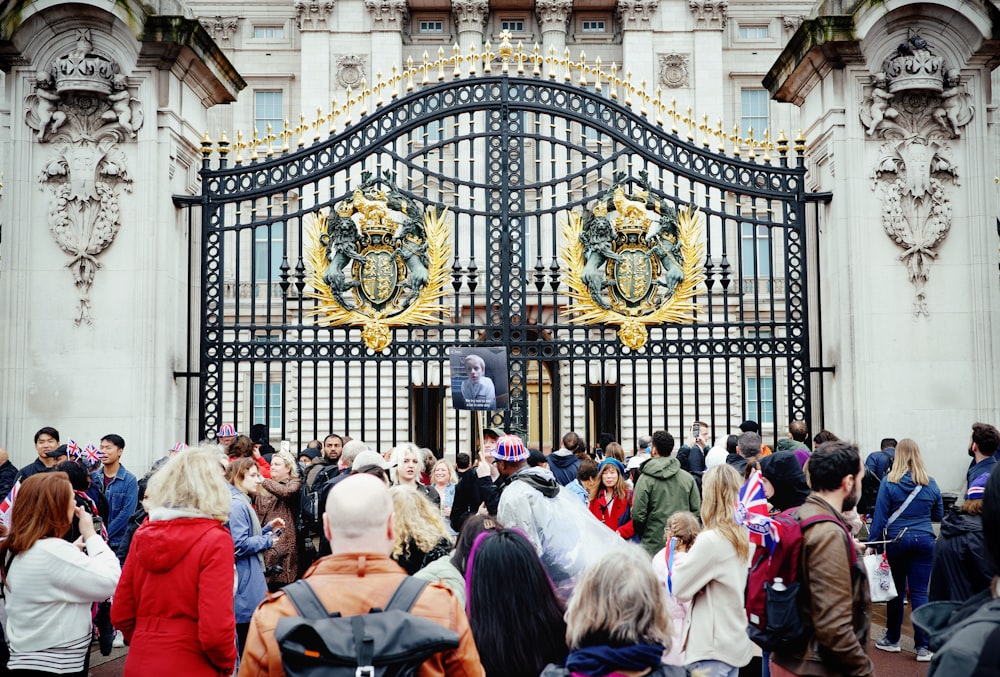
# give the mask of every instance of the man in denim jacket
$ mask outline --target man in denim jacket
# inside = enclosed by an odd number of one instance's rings
[[[89,492],[96,501],[96,494],[103,494],[110,506],[106,524],[110,546],[116,553],[127,530],[129,519],[136,509],[138,498],[138,483],[136,477],[119,462],[125,448],[125,441],[120,435],[110,434],[103,437],[100,444],[100,455],[102,468],[93,472],[91,476],[92,482]]]

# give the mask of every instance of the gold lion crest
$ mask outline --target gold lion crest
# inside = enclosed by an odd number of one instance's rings
[[[452,257],[445,208],[439,213],[435,207],[424,210],[396,187],[393,173],[386,171],[380,179],[365,171],[360,185],[347,200],[305,217],[309,285],[315,290],[306,293],[320,303],[310,313],[323,326],[363,326],[362,338],[366,346],[377,353],[385,350],[392,341],[391,327],[434,324],[450,311],[438,301],[445,296],[449,273],[445,263]]]
[[[702,219],[695,208],[688,206],[676,211],[665,198],[658,198],[649,188],[646,173],[640,173],[642,190],[630,193],[626,190],[624,175],[616,174],[612,187],[599,195],[592,207],[582,215],[573,211],[563,225],[564,245],[561,257],[567,268],[568,296],[574,300],[563,309],[574,316],[571,322],[584,325],[609,324],[620,326],[617,335],[623,344],[636,352],[644,347],[648,338],[647,325],[695,322],[699,304],[694,302],[697,287],[705,281],[703,265],[705,247],[702,238]]]

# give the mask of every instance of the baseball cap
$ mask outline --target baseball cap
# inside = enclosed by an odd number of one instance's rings
[[[67,445],[63,444],[58,447],[54,450],[45,453],[45,456],[49,458],[56,458],[64,456],[68,456],[68,449]]]
[[[384,470],[392,467],[392,464],[386,462],[378,452],[366,448],[357,455],[352,465],[352,471],[356,471],[368,466],[378,466]]]
[[[238,435],[233,425],[227,423],[223,423],[220,427],[217,433],[216,437],[232,437]]]
[[[968,500],[983,499],[985,490],[985,487],[990,473],[983,473],[974,479],[970,484],[965,495],[965,499]]]
[[[520,437],[513,435],[503,435],[498,439],[496,449],[491,452],[492,457],[498,460],[502,460],[508,462],[516,462],[526,460],[530,455],[528,451]]]

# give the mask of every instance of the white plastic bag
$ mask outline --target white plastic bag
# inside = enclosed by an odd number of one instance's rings
[[[864,563],[869,585],[871,602],[888,602],[898,596],[889,564],[884,554],[873,553],[864,556]]]

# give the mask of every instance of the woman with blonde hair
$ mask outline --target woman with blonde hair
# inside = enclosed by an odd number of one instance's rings
[[[129,554],[113,600],[111,618],[130,646],[125,665],[125,675],[212,677],[231,674],[236,663],[235,628],[233,585],[234,551],[229,533],[224,526],[230,515],[230,493],[219,464],[217,448],[187,448],[168,461],[150,478],[143,502],[149,517],[134,534]]]
[[[591,490],[589,496],[589,508],[595,517],[626,540],[633,538],[634,532],[631,517],[632,493],[627,486],[625,465],[614,458],[609,457],[602,460],[598,466],[598,475],[599,481]]]
[[[121,573],[117,558],[96,530],[90,513],[76,505],[72,486],[66,473],[53,471],[31,475],[21,485],[11,512],[9,532],[0,547],[0,573],[8,617],[6,630],[11,657],[6,665],[11,675],[64,674],[87,676],[89,651],[92,635],[92,605],[113,595]],[[81,537],[74,544],[63,539],[75,516]]]
[[[431,489],[436,492],[440,500],[440,507],[442,515],[446,521],[450,520],[451,511],[454,501],[456,485],[450,464],[446,460],[442,459],[436,461],[433,465],[430,473],[431,481]],[[448,533],[452,533],[450,527]]]
[[[690,619],[685,635],[684,648],[688,668],[692,673],[698,671],[706,677],[737,677],[740,668],[751,662],[752,648],[746,630],[744,596],[749,558],[749,540],[746,528],[736,523],[735,513],[741,481],[739,473],[729,465],[719,465],[704,473],[701,515],[704,526],[687,555],[673,570],[672,584],[675,597],[682,602],[691,600]]]
[[[566,639],[569,651],[564,667],[549,664],[542,673],[542,677],[568,677],[572,675],[599,676],[612,675],[643,675],[647,677],[683,677],[686,673],[683,667],[661,664],[662,656],[671,649],[671,624],[664,590],[653,574],[646,553],[637,546],[629,546],[623,550],[605,555],[583,573],[570,600],[565,616],[567,626]]]
[[[942,496],[937,484],[926,472],[917,443],[906,437],[898,442],[891,470],[881,483],[870,528],[870,541],[890,540],[885,549],[898,596],[886,604],[886,634],[875,642],[876,649],[891,652],[901,652],[899,643],[903,619],[903,596],[908,589],[912,612],[928,602],[928,592],[935,545],[935,534],[932,522],[943,519],[943,505]],[[934,655],[928,648],[928,636],[919,628],[914,625],[914,642],[917,662],[929,662]]]
[[[411,576],[431,562],[450,553],[452,544],[447,527],[438,509],[412,487],[402,486],[394,486],[389,490],[393,501],[395,517],[395,539],[392,557]]]
[[[298,540],[295,527],[295,517],[298,513],[299,505],[299,493],[302,483],[299,474],[298,466],[290,452],[280,451],[273,454],[270,466],[271,477],[263,479],[256,498],[255,507],[260,523],[265,524],[276,518],[281,518],[287,526],[289,535],[264,552],[265,575],[269,590],[273,592],[297,579],[298,570]]]
[[[393,458],[391,462],[394,467],[394,481],[395,485],[411,487],[437,506],[440,506],[440,498],[438,493],[428,485],[420,483],[420,474],[424,464],[423,455],[420,450],[415,444],[407,442],[393,448]]]

